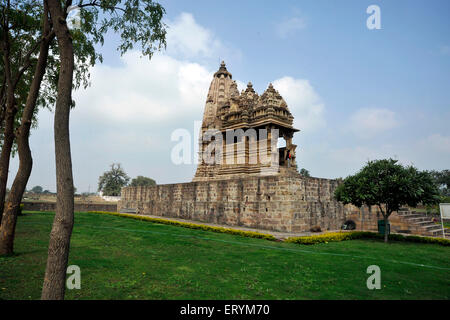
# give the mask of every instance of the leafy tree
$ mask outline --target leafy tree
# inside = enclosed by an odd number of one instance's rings
[[[310,177],[310,174],[308,170],[304,168],[302,168],[299,173],[303,176],[306,177]]]
[[[21,152],[19,171],[21,170],[21,180],[11,187],[10,199],[8,206],[14,215],[18,209],[18,205],[15,200],[23,195],[28,177],[25,173],[31,165],[29,159],[24,153],[24,140],[29,134],[30,127],[36,124],[36,101],[43,102],[46,98],[38,100],[37,95],[40,89],[41,80],[44,75],[47,56],[53,37],[48,31],[48,19],[42,19],[43,7],[38,1],[34,0],[12,1],[2,1],[0,5],[0,52],[1,58],[0,67],[1,71],[0,76],[0,142],[1,146],[0,165],[0,218],[3,219],[5,192],[8,175],[9,164],[11,153]],[[14,219],[10,214],[7,230],[3,230],[2,234],[10,235],[11,231],[9,227],[14,224]],[[11,241],[2,241],[0,248],[0,254],[4,252],[4,245],[9,246]],[[47,96],[51,96],[53,87],[49,86],[40,91],[47,91]]]
[[[138,176],[132,180],[130,185],[133,186],[151,186],[156,185],[156,181],[150,178],[142,176]]]
[[[121,188],[127,185],[130,179],[123,169],[120,164],[113,163],[110,170],[105,172],[102,176],[99,177],[98,190],[102,192],[105,196],[120,196]]]
[[[77,5],[80,10],[81,20],[81,30],[69,30],[67,23],[67,10],[72,4],[72,0],[46,0],[57,39],[60,58],[58,84],[58,92],[56,101],[54,127],[55,153],[57,184],[57,203],[54,222],[50,238],[46,270],[41,299],[63,299],[65,291],[65,280],[71,234],[73,225],[73,211],[74,205],[73,182],[69,132],[69,117],[72,104],[72,88],[73,74],[75,65],[74,56],[77,50],[88,50],[95,53],[94,44],[98,43],[103,44],[104,40],[103,35],[110,29],[120,34],[121,42],[118,48],[122,54],[133,47],[135,43],[139,43],[144,56],[151,57],[154,51],[165,47],[165,26],[161,21],[165,11],[161,5],[151,0],[103,0],[79,1]],[[80,49],[74,45],[77,37],[84,38],[89,46]],[[101,13],[102,19],[98,19]]]
[[[31,191],[32,193],[36,193],[38,194],[43,193],[43,188],[40,186],[36,186],[32,188]]]
[[[437,188],[433,181],[431,174],[425,171],[419,171],[413,166],[403,167],[397,160],[389,159],[370,161],[356,174],[345,178],[341,184],[335,189],[335,198],[345,204],[352,204],[358,207],[365,205],[378,207],[383,216],[386,227],[387,226],[389,218],[393,211],[398,211],[401,206],[407,205],[415,208],[419,203],[426,204],[436,204],[439,200],[439,193]],[[385,231],[385,242],[388,242],[388,235]]]
[[[443,196],[450,196],[450,170],[443,170],[441,171],[431,171],[432,177],[433,175],[434,180],[440,191]]]
[[[32,161],[28,138],[36,110],[36,105],[45,100],[40,100],[39,95],[41,84],[45,74],[49,49],[54,37],[50,30],[49,20],[45,15],[45,8],[36,1],[29,0],[25,1],[3,1],[0,6],[0,46],[4,72],[1,76],[4,80],[5,103],[2,107],[6,115],[2,124],[2,149],[0,157],[0,212],[1,216],[0,237],[0,255],[12,254],[13,248],[14,232],[19,208],[31,171]],[[9,160],[14,139],[17,144],[17,151],[19,155],[19,167],[6,202],[5,211],[3,205],[5,194],[5,187],[9,165]],[[20,124],[17,120],[16,116],[20,116]]]
[[[47,1],[33,0],[10,0],[0,2],[0,51],[1,57],[0,67],[4,72],[0,72],[0,143],[1,147],[0,164],[0,254],[9,254],[13,252],[14,231],[16,223],[18,209],[26,187],[32,168],[32,157],[29,143],[30,129],[37,126],[37,114],[39,106],[51,108],[55,101],[60,68],[60,57],[59,48],[55,41],[56,34],[49,15]],[[77,61],[75,68],[75,79],[73,83],[73,88],[86,87],[89,83],[87,70],[89,66],[93,65],[97,57],[92,44],[84,37],[74,35],[73,39]],[[19,155],[19,167],[14,180],[6,202],[6,210],[4,210],[5,191],[8,175],[10,155],[14,155],[15,149]]]

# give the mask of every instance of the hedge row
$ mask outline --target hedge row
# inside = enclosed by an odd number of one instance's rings
[[[355,231],[353,232],[339,232],[329,233],[311,236],[301,237],[291,237],[285,240],[285,242],[310,245],[310,244],[325,243],[339,241],[359,239],[384,239],[384,235],[378,233],[361,231]],[[421,243],[432,243],[441,245],[446,246],[450,246],[450,240],[441,238],[437,238],[417,236],[406,236],[398,234],[389,234],[389,240],[410,242]]]
[[[178,221],[159,218],[147,217],[149,216],[130,214],[113,212],[93,211],[89,211],[89,213],[105,214],[130,218],[138,220],[146,221],[163,224],[169,225],[173,225],[193,229],[198,229],[206,231],[211,231],[220,233],[224,233],[242,236],[247,237],[263,239],[272,241],[276,241],[276,239],[273,235],[256,232],[235,229],[205,225],[182,222]]]
[[[263,239],[272,241],[276,241],[276,239],[273,235],[256,232],[220,227],[183,222],[172,220],[159,218],[155,218],[143,215],[130,214],[113,212],[90,211],[88,213],[105,214],[130,218],[138,220],[146,221],[163,224],[179,226],[192,229],[196,229],[243,236],[247,237]],[[298,237],[290,237],[283,241],[290,243],[309,245],[315,244],[358,239],[384,239],[384,235],[375,232],[359,231],[353,231],[351,232],[335,232],[322,234],[318,235]],[[417,236],[406,236],[398,234],[389,234],[389,240],[422,243],[432,243],[450,247],[450,240],[441,238],[437,238]]]

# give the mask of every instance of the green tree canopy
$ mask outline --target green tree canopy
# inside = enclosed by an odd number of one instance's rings
[[[441,171],[431,171],[431,173],[440,191],[443,196],[450,196],[450,170],[443,170]]]
[[[43,188],[40,186],[36,186],[32,188],[31,191],[31,192],[40,194],[41,193],[43,192]]]
[[[119,196],[121,192],[121,188],[127,186],[130,179],[123,169],[119,163],[113,163],[110,170],[105,172],[102,176],[99,177],[98,191],[102,191],[103,195],[110,196]]]
[[[303,176],[308,177],[310,177],[310,174],[308,170],[304,168],[302,168],[299,173]]]
[[[352,204],[359,207],[363,205],[374,206],[378,206],[383,216],[386,223],[392,212],[399,210],[401,206],[407,205],[415,208],[419,203],[426,204],[435,204],[439,202],[439,192],[430,173],[418,170],[412,166],[405,167],[399,164],[397,160],[389,159],[370,161],[356,174],[345,178],[335,191],[335,198],[345,204]],[[385,234],[385,241],[387,241],[387,231]]]
[[[132,179],[130,186],[151,186],[156,185],[156,181],[155,180],[148,177],[140,176],[135,177],[137,178]]]

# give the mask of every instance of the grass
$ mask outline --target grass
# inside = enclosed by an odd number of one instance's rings
[[[450,248],[432,244],[399,243],[394,242],[387,244],[377,240],[355,240],[305,246],[289,243],[282,243],[153,223],[118,217],[85,213],[76,213],[69,261],[69,265],[78,265],[81,269],[81,290],[66,290],[66,299],[450,299]],[[49,234],[54,214],[41,212],[26,212],[18,220],[15,245],[15,256],[0,258],[0,299],[39,299],[45,268]],[[381,290],[367,290],[367,267],[374,264],[381,268]]]

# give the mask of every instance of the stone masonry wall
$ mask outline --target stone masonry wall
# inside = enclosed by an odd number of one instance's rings
[[[106,204],[84,203],[74,203],[74,212],[100,211],[115,212],[117,211],[117,203],[111,204]],[[27,202],[23,202],[24,206],[24,210],[35,211],[56,211],[56,202],[31,202],[25,201]]]
[[[328,230],[338,230],[345,221],[350,219],[355,222],[358,230],[377,230],[378,210],[366,208],[359,208],[349,205],[344,206],[333,199],[333,193],[339,182],[335,180],[316,178],[306,178],[299,175],[282,176],[252,177],[244,179],[236,179],[213,181],[207,181],[161,185],[146,187],[127,187],[122,189],[121,200],[118,204],[118,211],[126,209],[135,209],[138,214],[180,218],[197,221],[209,222],[226,225],[234,225],[262,229],[291,232],[307,232],[313,226],[319,225],[323,231]],[[391,230],[395,231],[403,227],[395,224],[396,218],[395,212],[391,217]]]

